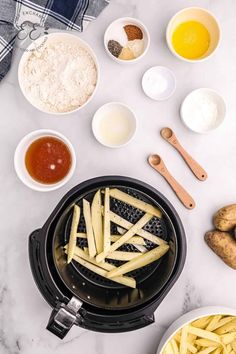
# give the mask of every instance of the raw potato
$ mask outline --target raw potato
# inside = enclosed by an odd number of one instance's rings
[[[236,316],[221,315],[215,315],[202,317],[186,325],[173,335],[167,343],[162,352],[164,354],[211,354],[236,354]]]
[[[91,211],[90,204],[87,200],[83,199],[83,210],[86,227],[87,236],[88,240],[88,244],[89,252],[90,257],[94,257],[96,254],[96,249],[94,236],[92,224]]]
[[[80,207],[76,205],[74,205],[74,207],[72,221],[69,240],[68,252],[67,263],[69,264],[73,258],[74,253],[76,245],[77,234],[77,230],[79,222],[80,216]]]
[[[110,197],[109,188],[105,188],[104,208],[104,216],[103,235],[103,250],[104,252],[108,252],[110,248]]]
[[[140,229],[152,219],[152,215],[147,213],[141,218],[141,219],[128,230],[125,234],[121,236],[119,240],[112,244],[108,251],[104,251],[98,255],[97,256],[96,258],[97,262],[100,262],[104,260],[108,255],[116,250],[120,247],[126,242],[133,236],[134,236],[138,229],[139,230]]]
[[[146,245],[146,244],[142,237],[138,236],[134,236],[126,242],[127,244],[140,245]],[[120,239],[121,235],[111,235],[110,238],[111,242],[115,242]],[[80,238],[86,239],[87,238],[87,234],[85,233],[77,233],[77,237]],[[126,230],[125,231],[126,233]]]
[[[230,234],[226,232],[216,231],[210,231],[205,234],[205,240],[208,246],[229,266],[234,269],[236,269],[236,241]]]
[[[108,274],[108,278],[112,278],[117,276],[122,275],[142,267],[155,261],[162,257],[169,249],[169,245],[162,245],[150,251],[141,255],[109,272]]]
[[[236,227],[236,204],[232,204],[224,207],[217,211],[217,212],[214,216],[213,222],[214,221],[215,228],[221,231],[229,231]]]
[[[92,224],[93,228],[95,241],[97,253],[99,253],[103,251],[103,227],[102,214],[101,205],[102,207],[101,198],[101,194],[100,190],[98,190],[95,195],[92,202],[91,209]]]
[[[115,266],[107,262],[97,263],[95,258],[90,258],[88,254],[89,253],[84,252],[81,248],[77,247],[76,246],[75,251],[73,256],[74,260],[78,261],[78,258],[80,258],[97,267],[97,268],[101,268],[101,269],[106,271],[106,275],[104,272],[98,272],[96,273],[100,275],[106,277],[107,271],[110,271],[117,268]],[[120,277],[117,282],[118,282],[124,285],[134,288],[136,288],[136,283],[135,279],[130,277],[124,276]],[[65,251],[67,254],[68,245],[66,245],[65,247]],[[83,264],[86,268],[87,263]],[[93,269],[88,268],[91,270]]]
[[[115,189],[110,189],[110,196],[116,199],[133,206],[136,208],[141,210],[145,212],[145,213],[149,213],[159,218],[163,217],[161,212],[158,208],[151,205],[146,202],[140,200],[118,189],[114,188]]]

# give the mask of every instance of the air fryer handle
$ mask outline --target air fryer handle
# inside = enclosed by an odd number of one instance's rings
[[[46,328],[52,333],[57,336],[61,339],[63,339],[69,331],[73,325],[82,325],[83,321],[79,312],[81,308],[82,303],[77,298],[73,297],[72,297],[68,304],[60,303],[58,303],[57,307],[52,311],[48,324]]]

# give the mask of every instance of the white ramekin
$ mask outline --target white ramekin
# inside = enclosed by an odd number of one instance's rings
[[[167,44],[171,52],[178,58],[186,62],[200,62],[205,60],[213,55],[219,46],[221,39],[221,28],[218,21],[214,15],[209,11],[203,8],[197,7],[188,7],[190,8],[185,8],[174,15],[169,22],[166,31],[166,38]],[[176,52],[172,44],[172,37],[173,33],[177,26],[182,23],[190,20],[194,20],[199,22],[203,24],[208,30],[210,34],[211,40],[210,45],[208,51],[204,55],[204,56],[198,59],[188,59],[183,57]]]
[[[130,64],[135,63],[141,59],[145,56],[149,48],[150,44],[150,37],[149,32],[146,26],[139,20],[135,18],[129,17],[122,17],[124,18],[119,18],[112,22],[107,28],[104,35],[104,46],[107,53],[113,60],[119,63],[124,64]],[[136,58],[131,60],[123,60],[116,57],[112,55],[108,49],[108,41],[114,38],[109,36],[113,26],[115,26],[119,25],[119,23],[122,28],[126,25],[135,25],[141,29],[143,33],[144,46],[144,50],[142,54]]]
[[[93,117],[92,124],[92,129],[94,136],[98,142],[107,147],[112,148],[119,148],[125,146],[134,138],[137,128],[137,120],[134,112],[128,106],[123,103],[117,102],[109,102],[100,107],[95,113]],[[115,110],[120,107],[128,112],[130,120],[132,123],[132,131],[129,138],[124,144],[116,145],[111,145],[104,142],[99,134],[98,124],[104,113],[115,111]]]
[[[15,151],[14,158],[14,165],[16,173],[20,180],[28,187],[36,191],[45,192],[56,190],[64,185],[69,181],[73,174],[75,170],[76,164],[76,155],[73,147],[71,143],[65,136],[58,132],[52,130],[40,129],[42,130],[37,130],[30,133],[23,137],[23,138],[19,143]],[[59,139],[63,141],[69,149],[71,154],[72,160],[72,164],[70,169],[67,175],[60,181],[56,183],[52,184],[43,184],[36,181],[30,176],[26,168],[25,163],[25,155],[31,143],[37,139],[47,136],[51,136]]]
[[[169,340],[183,327],[193,321],[206,316],[215,315],[227,315],[236,316],[236,309],[226,308],[228,307],[216,306],[209,306],[207,307],[202,307],[189,312],[185,314],[172,323],[171,325],[164,334],[160,342],[157,350],[157,354],[162,354],[165,347]]]
[[[20,88],[24,96],[29,103],[39,110],[44,113],[55,115],[67,115],[71,113],[76,112],[87,105],[91,101],[95,94],[100,80],[100,70],[98,60],[92,48],[83,40],[76,35],[70,33],[60,32],[52,33],[47,35],[43,36],[32,42],[23,54],[20,60],[18,68],[18,80]],[[85,103],[79,107],[73,110],[66,112],[53,112],[45,110],[41,107],[37,106],[34,102],[32,102],[30,98],[25,91],[22,80],[23,75],[23,70],[25,62],[29,59],[30,54],[33,50],[37,50],[37,48],[47,44],[49,40],[50,41],[53,41],[64,40],[68,42],[78,42],[78,45],[86,49],[93,59],[96,66],[97,72],[97,82],[94,91]]]

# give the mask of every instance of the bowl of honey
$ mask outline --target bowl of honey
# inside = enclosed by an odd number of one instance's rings
[[[221,37],[221,31],[219,23],[212,13],[205,9],[197,7],[192,7],[188,8],[185,8],[174,15],[169,22],[166,32],[166,38],[169,49],[175,56],[182,60],[189,62],[196,62],[203,61],[213,55],[219,46]]]
[[[14,164],[17,175],[19,178],[25,185],[34,190],[44,192],[55,190],[61,187],[66,183],[67,183],[72,176],[74,172],[76,164],[76,157],[74,149],[70,141],[63,135],[53,130],[36,130],[25,136],[19,143],[15,151],[14,160]]]

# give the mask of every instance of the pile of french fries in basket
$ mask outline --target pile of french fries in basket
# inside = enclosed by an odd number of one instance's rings
[[[65,251],[67,255],[67,262],[69,263],[73,260],[97,274],[113,281],[132,288],[136,288],[136,283],[135,279],[125,274],[142,267],[155,261],[162,257],[169,249],[167,242],[155,235],[143,229],[143,228],[154,216],[160,218],[162,217],[161,211],[156,207],[150,204],[140,200],[116,188],[105,188],[105,190],[98,190],[95,195],[91,204],[85,199],[83,199],[83,212],[86,228],[86,233],[77,233],[81,215],[81,208],[77,205],[74,206],[69,242],[65,247]],[[138,209],[146,213],[134,224],[133,224],[110,210],[110,198],[114,198]],[[127,252],[119,250],[121,246],[128,243],[135,246],[138,252]],[[77,246],[77,238],[87,238],[88,247],[83,249]],[[108,259],[123,261],[124,263],[117,267],[105,261]],[[145,239],[150,241],[157,246],[149,251],[145,246]],[[118,235],[111,235],[111,222],[117,225]],[[102,194],[104,194],[104,201],[102,204]]]

